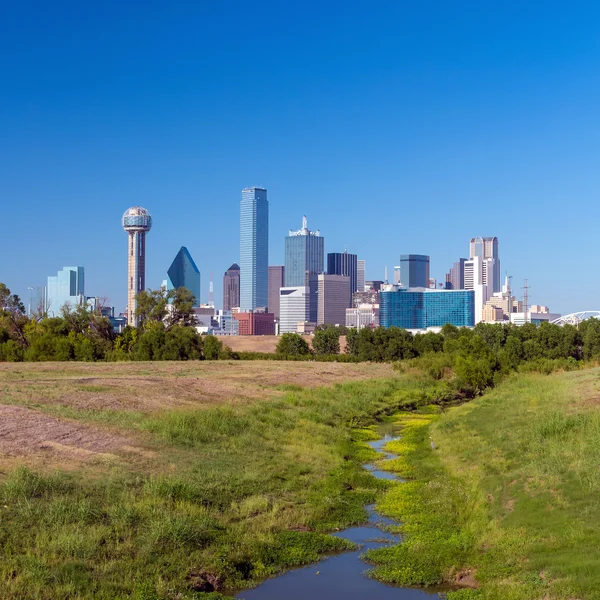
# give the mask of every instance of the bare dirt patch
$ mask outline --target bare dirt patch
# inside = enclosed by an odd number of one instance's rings
[[[0,453],[6,456],[23,456],[45,452],[57,452],[61,454],[70,454],[74,457],[85,460],[91,457],[105,457],[121,447],[127,445],[129,440],[123,437],[85,425],[52,417],[36,411],[21,407],[0,405]]]

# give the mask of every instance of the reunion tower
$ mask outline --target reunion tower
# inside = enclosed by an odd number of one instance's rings
[[[151,229],[152,223],[152,218],[149,212],[144,208],[138,206],[129,208],[123,215],[122,220],[122,225],[128,236],[128,324],[132,326],[137,326],[138,320],[136,316],[137,302],[137,294],[145,289],[145,237],[147,232]]]

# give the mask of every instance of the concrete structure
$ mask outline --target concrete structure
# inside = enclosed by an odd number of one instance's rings
[[[138,206],[127,209],[122,217],[122,226],[128,234],[128,304],[127,308],[128,318],[128,325],[137,326],[138,320],[136,315],[137,305],[137,295],[145,289],[145,238],[152,225],[152,218],[149,212],[144,208]]]
[[[49,317],[56,317],[61,316],[61,312],[64,306],[74,307],[85,304],[85,286],[84,267],[65,267],[55,275],[47,277],[46,307],[46,311]]]
[[[475,325],[475,293],[471,290],[435,290],[424,288],[407,290],[396,286],[386,286],[386,289],[380,292],[380,325],[384,327],[394,326],[406,329],[422,330],[450,324],[460,327],[464,326],[471,327]]]
[[[419,287],[425,288],[429,286],[430,270],[430,261],[429,256],[412,254],[400,255],[400,284],[404,289]]]
[[[510,323],[517,325],[523,325],[526,323],[531,323],[537,325],[539,325],[544,322],[560,321],[561,315],[557,313],[543,312],[534,312],[529,309],[525,315],[524,311],[511,313],[510,318]]]
[[[297,287],[306,285],[305,281],[306,275],[318,274],[324,272],[324,239],[321,235],[319,230],[313,232],[307,228],[307,217],[303,216],[301,229],[296,231],[289,230],[289,234],[285,239],[285,270],[284,277],[285,287]]]
[[[475,257],[464,262],[464,289],[469,290],[473,290],[475,295],[475,323],[481,322],[483,314],[483,308],[490,297],[491,293],[487,284],[487,274],[490,270],[493,263],[491,259],[483,259],[480,257]]]
[[[331,275],[344,275],[350,277],[350,294],[360,290],[357,285],[357,255],[353,254],[349,254],[346,249],[343,253],[327,253],[327,273]]]
[[[232,314],[238,322],[238,335],[274,335],[275,331],[274,316],[272,313],[256,312],[241,312]]]
[[[311,322],[310,317],[310,289],[307,285],[297,287],[284,287],[280,288],[280,310],[279,333],[285,333],[296,332],[298,329],[298,323],[303,322]]]
[[[240,308],[244,311],[251,311],[259,307],[266,307],[268,303],[268,237],[269,207],[267,197],[267,190],[263,188],[253,187],[242,190],[242,198],[240,206]]]
[[[318,277],[318,308],[317,321],[318,325],[327,324],[340,325],[344,325],[346,320],[345,309],[350,307],[350,279],[348,276],[338,275],[320,274]]]
[[[445,283],[445,289],[465,289],[464,284],[464,277],[465,263],[467,259],[463,258],[459,258],[453,265],[450,269],[448,274],[446,274]]]
[[[346,309],[346,327],[355,328],[359,330],[366,327],[371,328],[379,327],[379,305],[367,303],[351,308]]]
[[[285,271],[284,266],[269,266],[268,273],[268,308],[269,312],[273,313],[276,321],[280,321],[280,290],[284,285],[284,273]]]
[[[296,333],[303,335],[307,335],[314,334],[317,326],[316,322],[310,322],[307,321],[303,322],[299,322]]]
[[[195,299],[194,306],[200,306],[200,273],[194,261],[186,247],[182,246],[173,261],[167,272],[167,291],[181,287],[185,288],[193,294]]]
[[[393,281],[394,285],[400,285],[401,281],[401,269],[400,265],[396,265],[393,269]]]
[[[381,280],[370,280],[365,282],[365,291],[372,290],[376,291],[380,291],[385,282]]]
[[[499,323],[504,322],[504,312],[501,307],[494,306],[488,303],[483,307],[482,316],[482,322],[489,323]]]
[[[215,320],[217,324],[217,328],[214,329],[212,333],[216,335],[238,335],[238,320],[235,319],[231,311],[221,310],[217,310],[215,316]]]
[[[234,308],[240,306],[240,267],[234,262],[224,274],[223,279],[223,311],[230,311]]]
[[[358,292],[363,292],[365,289],[365,274],[366,264],[365,260],[359,259],[357,261],[357,283],[356,287]]]
[[[356,308],[362,304],[379,304],[379,292],[372,289],[363,292],[357,291],[353,295],[352,307]]]
[[[484,259],[490,259],[486,266],[486,273],[483,283],[487,285],[490,294],[500,292],[501,288],[500,262],[499,255],[499,246],[497,237],[475,237],[470,240],[470,259],[479,258]]]

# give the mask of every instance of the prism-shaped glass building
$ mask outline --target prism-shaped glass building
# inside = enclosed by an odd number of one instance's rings
[[[200,288],[201,278],[200,273],[194,261],[186,247],[182,246],[172,263],[167,272],[167,290],[183,287],[191,291],[195,298],[194,306],[200,306]]]

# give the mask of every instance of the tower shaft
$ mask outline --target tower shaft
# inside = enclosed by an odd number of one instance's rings
[[[145,287],[145,231],[131,231],[130,229],[128,243],[128,324],[135,327],[138,323],[138,319],[136,312],[138,304],[137,300],[137,296]]]

